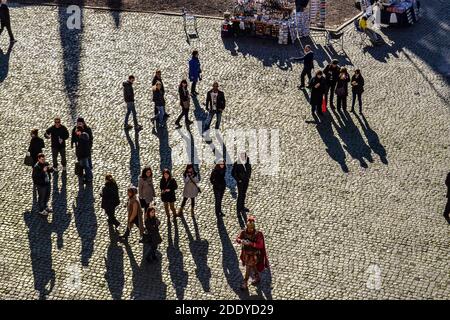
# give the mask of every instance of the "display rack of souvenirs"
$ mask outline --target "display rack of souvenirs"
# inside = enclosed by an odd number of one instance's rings
[[[388,25],[399,25],[397,26],[411,25],[418,21],[420,17],[420,2],[417,0],[379,0],[378,3],[381,8],[381,23]],[[367,0],[361,0],[361,9],[366,15],[370,16],[372,12],[372,8],[371,1]]]

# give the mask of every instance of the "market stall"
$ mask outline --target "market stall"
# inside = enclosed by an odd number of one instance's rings
[[[413,24],[419,20],[420,16],[420,2],[417,0],[382,0],[378,1],[370,0],[359,0],[361,9],[367,16],[371,17],[374,12],[374,8],[379,9],[379,15],[376,19],[376,23],[391,26],[408,26]]]

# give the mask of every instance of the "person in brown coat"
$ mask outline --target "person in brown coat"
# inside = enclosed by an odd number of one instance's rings
[[[134,187],[130,187],[127,192],[128,196],[127,209],[128,212],[127,229],[124,235],[121,236],[122,240],[128,240],[129,235],[133,224],[137,226],[140,232],[141,240],[142,242],[142,237],[144,233],[144,226],[143,222],[142,211],[140,203],[137,197],[137,189]]]

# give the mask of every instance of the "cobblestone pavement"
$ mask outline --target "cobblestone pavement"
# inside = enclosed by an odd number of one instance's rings
[[[65,26],[67,16],[64,8],[26,6],[11,8],[14,30],[19,41],[8,54],[6,35],[1,36],[0,125],[2,136],[2,165],[0,169],[0,273],[0,298],[5,299],[293,299],[345,299],[450,298],[450,228],[442,216],[445,203],[444,179],[450,168],[449,88],[448,83],[450,11],[448,2],[428,1],[423,20],[411,28],[385,31],[386,46],[360,51],[352,30],[346,38],[346,56],[340,56],[340,62],[351,69],[360,66],[366,79],[365,117],[353,114],[332,114],[319,123],[315,122],[304,96],[297,88],[301,66],[287,59],[300,54],[294,46],[286,47],[254,39],[231,39],[223,43],[219,34],[220,21],[199,20],[199,38],[188,44],[183,33],[181,18],[125,12],[118,28],[108,12],[83,10],[83,31],[69,31]],[[195,221],[190,215],[169,225],[158,203],[164,240],[160,248],[161,263],[149,265],[142,261],[142,249],[135,229],[128,245],[122,244],[108,227],[99,199],[104,174],[109,171],[116,176],[124,199],[126,187],[136,182],[140,166],[151,165],[159,179],[161,165],[172,166],[179,183],[183,166],[170,156],[183,140],[173,129],[174,116],[178,113],[176,86],[186,73],[186,62],[194,46],[200,50],[205,78],[198,86],[203,98],[212,81],[219,80],[229,102],[223,119],[223,129],[279,129],[279,168],[269,174],[257,163],[248,196],[248,205],[257,217],[257,224],[265,232],[271,270],[264,273],[262,285],[243,295],[238,289],[242,276],[234,239],[241,226],[235,212],[235,192],[231,178],[224,200],[225,219],[217,221],[214,213],[212,192],[208,179],[212,164],[200,164],[202,180]],[[81,114],[94,131],[94,187],[80,190],[73,172],[74,153],[69,150],[69,173],[54,177],[51,203],[56,211],[45,221],[32,210],[33,199],[29,168],[22,166],[31,128],[46,129],[56,114],[71,126],[74,118]],[[161,68],[168,93],[169,131],[158,137],[151,133],[150,81],[155,68]],[[139,117],[145,128],[138,137],[125,135],[122,129],[124,112],[121,83],[131,72],[137,77],[136,90]],[[319,67],[328,59],[320,38],[315,37]],[[194,137],[197,152],[210,153],[208,145]],[[122,222],[127,215],[122,206],[117,216]],[[198,105],[194,115],[201,120],[204,114]]]

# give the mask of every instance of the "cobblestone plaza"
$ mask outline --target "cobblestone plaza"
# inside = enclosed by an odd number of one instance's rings
[[[301,55],[299,45],[281,46],[272,41],[249,38],[220,39],[220,20],[198,19],[199,38],[187,43],[181,17],[142,13],[82,9],[82,29],[69,31],[66,26],[68,15],[65,7],[10,6],[13,28],[18,41],[9,52],[6,34],[0,38],[0,118],[2,161],[0,172],[0,299],[446,299],[450,299],[450,228],[442,215],[446,201],[444,180],[450,168],[450,40],[450,5],[448,1],[430,0],[424,4],[422,20],[409,28],[383,29],[386,45],[361,50],[351,25],[345,33],[345,54],[331,53],[317,34],[312,45],[316,56],[316,68],[323,68],[332,56],[351,71],[360,67],[365,78],[364,114],[330,112],[321,120],[314,118],[304,94],[298,88],[301,64],[289,58]],[[242,225],[236,214],[236,186],[230,176],[224,199],[224,219],[216,219],[209,177],[213,164],[209,161],[200,162],[201,188],[195,215],[168,221],[160,200],[158,204],[163,242],[160,246],[160,263],[148,264],[142,258],[142,246],[134,229],[128,245],[119,241],[107,224],[106,217],[100,206],[100,193],[106,172],[112,172],[118,182],[124,204],[128,185],[136,184],[141,169],[148,164],[153,168],[157,185],[163,167],[171,168],[180,186],[184,166],[176,155],[189,132],[174,130],[173,120],[179,111],[177,88],[179,81],[187,75],[187,62],[194,47],[199,50],[204,79],[198,85],[199,101],[191,115],[201,122],[205,116],[203,101],[213,82],[218,81],[227,98],[222,124],[223,131],[255,133],[259,147],[270,139],[275,155],[269,165],[262,161],[265,155],[257,152],[247,203],[265,237],[271,268],[263,273],[261,285],[244,293],[239,290],[243,272],[235,239]],[[51,203],[55,211],[45,220],[34,210],[30,168],[23,165],[31,128],[38,128],[42,132],[51,125],[55,116],[59,116],[70,129],[78,116],[82,116],[93,130],[94,183],[92,187],[80,188],[73,172],[75,153],[68,147],[68,172],[53,175]],[[166,88],[167,110],[172,116],[168,121],[168,130],[157,136],[152,133],[151,80],[156,69],[161,69]],[[145,128],[137,135],[123,131],[124,104],[121,84],[130,73],[136,76],[135,92],[139,120]],[[208,145],[193,133],[195,152],[211,156],[214,145]],[[120,221],[126,222],[126,209],[121,204],[117,216]],[[176,194],[179,206],[182,187]],[[232,158],[236,150],[227,146]]]

